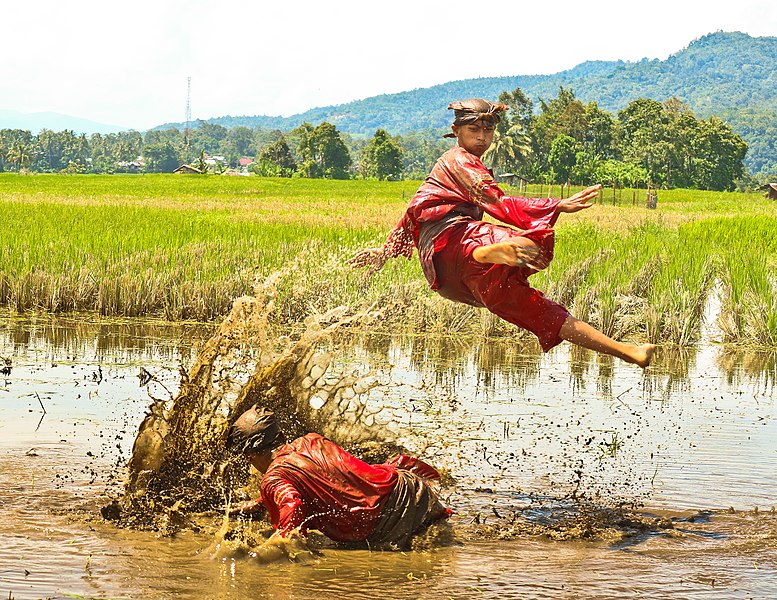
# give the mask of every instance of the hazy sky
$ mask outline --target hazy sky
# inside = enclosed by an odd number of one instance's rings
[[[53,111],[138,130],[185,118],[187,76],[192,78],[191,102],[193,119],[230,115],[290,115],[311,108],[473,77],[555,73],[587,60],[665,58],[701,35],[720,30],[745,32],[755,36],[777,36],[777,4],[772,0],[655,0],[633,3],[622,0],[557,1],[495,0],[487,1],[361,0],[262,0],[227,2],[196,0],[135,0],[126,3],[107,0],[35,0],[2,8],[3,67],[0,77],[0,109],[28,112]]]

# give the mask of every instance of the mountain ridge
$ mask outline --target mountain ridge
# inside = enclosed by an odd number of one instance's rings
[[[771,66],[777,58],[777,37],[752,37],[745,33],[719,31],[698,38],[665,60],[643,58],[638,61],[586,61],[566,70],[553,74],[486,77],[457,80],[429,87],[378,95],[341,104],[314,108],[287,117],[262,115],[221,116],[203,120],[228,126],[252,123],[256,126],[283,129],[293,128],[305,121],[330,120],[344,131],[351,133],[373,133],[361,107],[374,107],[382,117],[381,122],[394,125],[389,131],[399,133],[428,128],[409,108],[418,104],[427,105],[426,99],[448,94],[447,100],[423,112],[434,127],[447,127],[449,119],[446,108],[450,100],[471,95],[495,99],[501,92],[520,87],[534,100],[554,97],[560,85],[572,89],[582,102],[596,101],[603,109],[614,112],[623,109],[630,101],[643,96],[663,100],[675,95],[703,117],[716,108],[736,105],[747,99],[755,99],[777,111],[777,74]],[[747,80],[761,83],[748,91],[731,85],[742,82],[733,75],[748,72]],[[705,93],[695,91],[679,81],[682,76],[687,76],[695,68],[698,74],[691,82]],[[386,105],[403,109],[401,120],[384,116]],[[599,93],[593,88],[602,83],[598,78],[608,79],[609,83]],[[722,86],[722,90],[712,94],[709,88],[712,82]],[[154,128],[180,127],[183,123],[167,123]],[[747,53],[753,56],[748,62],[741,61]],[[360,116],[358,120],[353,118],[355,108]]]
[[[588,60],[558,73],[474,78],[453,81],[429,87],[383,94],[336,105],[317,107],[288,117],[260,115],[211,117],[203,121],[229,127],[244,126],[288,131],[304,122],[315,124],[328,120],[346,134],[370,136],[380,127],[394,135],[422,131],[442,131],[449,127],[451,117],[446,107],[451,100],[469,97],[497,98],[500,93],[520,87],[534,102],[555,98],[561,86],[572,90],[583,103],[596,101],[601,108],[615,114],[631,101],[643,96],[661,101],[674,96],[685,103],[701,118],[719,116],[744,138],[750,149],[745,161],[752,173],[777,174],[777,68],[777,36],[753,37],[745,33],[717,31],[692,40],[688,45],[663,60],[643,58],[637,61],[611,60]],[[128,130],[122,127],[56,113],[23,113],[0,109],[0,128],[25,129],[35,132],[41,129],[72,130],[78,133],[110,133]],[[151,129],[183,128],[183,122],[162,124]]]
[[[375,96],[342,104],[316,108],[286,117],[261,115],[216,117],[205,120],[228,127],[247,126],[288,131],[304,122],[316,124],[327,120],[348,134],[371,135],[380,127],[395,135],[416,131],[447,129],[451,120],[446,107],[451,100],[469,97],[497,98],[500,93],[520,87],[535,103],[541,98],[547,100],[556,96],[560,86],[573,90],[577,98],[584,102],[596,101],[601,108],[614,113],[626,107],[630,101],[643,97],[663,101],[674,96],[685,103],[701,118],[722,116],[751,147],[746,162],[751,171],[777,173],[777,127],[771,124],[777,123],[777,68],[777,36],[753,37],[745,33],[717,31],[696,39],[664,60],[644,58],[638,61],[586,61],[564,71],[548,75],[524,75],[463,79],[429,87]],[[181,123],[168,123],[155,128],[183,127]]]

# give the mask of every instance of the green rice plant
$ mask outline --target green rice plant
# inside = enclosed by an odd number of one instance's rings
[[[615,335],[615,330],[617,326],[616,318],[618,305],[617,300],[612,290],[600,291],[594,287],[596,299],[596,309],[592,316],[591,321],[596,327],[606,335],[611,336]]]
[[[710,244],[717,249],[721,264],[722,304],[719,322],[726,343],[746,344],[753,346],[777,346],[777,304],[775,300],[775,260],[777,256],[777,218],[762,216],[749,216],[729,219],[712,219],[687,226],[688,230],[705,239]]]
[[[719,320],[725,342],[758,346],[777,346],[777,293],[774,268],[764,255],[748,255],[728,253],[723,269],[723,298],[721,315]]]
[[[651,223],[643,223],[629,229],[625,234],[603,231],[590,225],[560,228],[557,261],[548,271],[549,278],[560,265],[570,265],[559,275],[556,283],[549,286],[549,296],[569,307],[575,316],[589,322],[609,335],[619,337],[639,337],[645,328],[643,318],[645,295],[666,250],[666,244],[677,234],[665,228]],[[577,251],[586,258],[578,263],[574,263]]]
[[[19,310],[59,312],[91,310],[108,315],[158,315],[170,319],[212,320],[225,313],[235,297],[251,292],[254,281],[288,266],[288,275],[280,285],[275,319],[290,324],[313,311],[323,312],[336,305],[380,308],[385,316],[376,326],[387,330],[523,338],[519,330],[484,311],[446,301],[429,290],[416,258],[393,260],[369,282],[346,265],[346,259],[360,248],[380,245],[405,209],[419,182],[384,182],[257,178],[147,176],[73,176],[0,174],[0,304]],[[616,337],[689,344],[698,338],[704,305],[719,273],[725,291],[724,314],[737,315],[728,341],[774,344],[774,267],[777,250],[777,227],[772,203],[756,195],[660,189],[658,210],[608,204],[559,219],[555,258],[549,268],[533,277],[531,284]]]
[[[664,266],[656,276],[648,300],[649,305],[655,309],[651,316],[654,321],[651,328],[654,336],[651,341],[683,345],[691,344],[699,339],[706,301],[715,281],[716,273],[715,261],[710,258],[709,248],[702,240],[679,233],[672,251],[666,255]]]

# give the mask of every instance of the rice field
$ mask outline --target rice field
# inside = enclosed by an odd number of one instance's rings
[[[382,310],[376,329],[475,336],[521,336],[517,330],[486,312],[448,302],[428,290],[417,260],[394,260],[368,283],[344,261],[361,247],[380,245],[420,183],[161,175],[125,176],[0,175],[0,305],[12,311],[64,312],[91,311],[110,316],[156,316],[170,320],[210,321],[226,313],[235,297],[250,292],[255,281],[284,268],[274,316],[281,323],[295,323],[314,311],[345,304],[355,309],[373,306]],[[620,198],[606,195],[593,209],[559,218],[555,259],[548,269],[532,278],[534,285],[604,331],[619,338],[688,345],[698,342],[705,305],[712,296],[720,299],[720,328],[726,343],[761,347],[777,347],[777,221],[774,203],[758,195],[684,190],[660,191],[657,210],[644,209],[644,191],[623,190]],[[530,186],[527,195],[539,195],[539,187]]]

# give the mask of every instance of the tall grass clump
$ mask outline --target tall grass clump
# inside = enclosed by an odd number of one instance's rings
[[[698,235],[704,235],[709,242],[720,248],[722,303],[719,324],[724,336],[723,341],[729,343],[772,347],[777,346],[777,218],[762,216],[715,219],[693,225]]]
[[[0,223],[0,303],[21,311],[31,310],[55,312],[83,310],[93,310],[105,315],[134,316],[156,314],[176,319],[209,320],[225,313],[235,297],[250,291],[253,279],[276,270],[297,255],[309,255],[313,264],[322,262],[316,254],[324,248],[331,253],[344,244],[353,245],[365,236],[366,231],[327,226],[276,224],[236,220],[220,211],[206,212],[105,205],[94,207],[6,202],[3,206],[5,217]],[[319,270],[315,279],[321,282],[326,279],[326,270]]]
[[[629,228],[625,233],[609,231],[587,224],[559,228],[558,245],[554,262],[544,275],[550,297],[568,307],[575,316],[590,323],[608,335],[618,338],[644,339],[647,333],[646,310],[649,296],[658,273],[665,268],[665,257],[676,233],[654,223],[644,222]]]
[[[668,343],[682,346],[694,344],[700,337],[706,303],[715,282],[717,264],[704,241],[685,235],[681,228],[667,252],[662,257],[662,266],[657,272],[647,300],[646,316],[647,339],[654,343]]]

